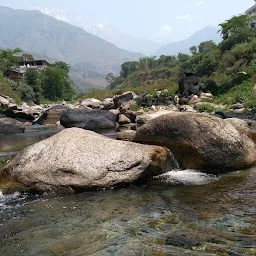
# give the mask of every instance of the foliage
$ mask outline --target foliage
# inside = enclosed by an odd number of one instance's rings
[[[224,40],[220,43],[220,49],[223,51],[232,49],[235,45],[242,43],[250,42],[254,37],[255,39],[255,31],[250,25],[252,21],[252,17],[245,15],[241,15],[239,16],[235,16],[228,20],[223,23],[220,24],[221,29],[220,31],[223,36]]]
[[[17,94],[8,83],[8,82],[4,77],[2,73],[0,71],[0,93],[2,93],[2,94],[10,97],[14,99],[17,103],[21,103],[21,99],[20,98]]]
[[[9,71],[11,68],[12,67],[18,65],[19,61],[20,61],[20,57],[19,55],[22,51],[21,49],[17,48],[13,50],[6,49],[8,50],[0,50],[0,71],[4,76],[8,76]]]
[[[186,71],[195,73],[203,83],[212,79],[220,86],[210,86],[211,92],[216,95],[219,102],[226,104],[232,104],[240,101],[251,106],[254,102],[254,98],[251,94],[248,83],[244,82],[254,75],[256,80],[256,31],[250,26],[251,18],[246,15],[235,16],[225,22],[220,24],[220,31],[223,36],[223,41],[217,45],[212,41],[201,42],[198,46],[190,46],[191,55],[181,53],[176,56],[165,56],[163,55],[158,58],[154,57],[145,57],[136,62],[127,62],[122,64],[121,69],[120,76],[112,78],[110,86],[112,93],[119,91],[130,90],[151,93],[153,94],[156,87],[163,89],[170,88],[169,83],[177,83],[180,76]],[[206,108],[207,112],[211,110],[211,105],[204,105],[200,108]],[[105,93],[97,91],[101,96]],[[94,91],[94,97],[98,97]],[[240,92],[236,88],[240,87]]]
[[[223,104],[230,105],[237,103],[244,103],[246,108],[252,108],[256,106],[256,95],[254,92],[253,94],[253,89],[254,83],[253,85],[252,80],[247,78],[242,82],[241,83],[241,78],[236,78],[236,80],[228,81],[230,82],[221,86],[229,89],[222,90],[223,93],[219,93],[216,98],[216,101]],[[221,92],[221,88],[220,89]]]
[[[96,98],[100,100],[104,100],[106,98],[110,98],[116,95],[119,95],[127,91],[132,91],[136,93],[137,94],[149,94],[156,95],[157,91],[166,89],[167,90],[169,95],[172,95],[177,91],[178,87],[177,83],[169,80],[161,80],[150,86],[132,87],[125,88],[119,89],[111,89],[113,90],[105,89],[93,89],[89,92],[84,94],[82,97],[83,99],[88,98]]]
[[[22,82],[18,82],[16,87],[15,90],[15,91],[20,98],[25,101],[36,101],[36,95],[34,91],[33,92],[33,88],[28,85],[25,81],[20,81]]]
[[[9,72],[12,67],[16,67],[21,60],[25,59],[34,60],[33,56],[30,54],[24,54],[20,57],[21,50],[17,48],[13,50],[0,50],[0,85],[1,93],[5,94],[15,99],[18,103],[22,100],[27,101],[33,101],[38,104],[40,103],[40,98],[45,98],[49,100],[54,100],[63,99],[67,100],[71,99],[75,94],[74,90],[68,76],[70,67],[67,63],[63,62],[56,62],[48,67],[42,71],[27,68],[24,76],[24,80],[20,80],[14,81],[8,79]]]
[[[198,104],[197,107],[197,111],[201,113],[201,112],[205,112],[209,113],[216,112],[217,110],[216,108],[213,104],[205,102],[204,103]]]
[[[68,78],[67,70],[64,67],[64,69],[57,67],[46,67],[42,72],[42,77],[41,86],[43,91],[43,95],[46,99],[53,100],[63,99],[68,100],[72,98],[72,97],[75,93]]]

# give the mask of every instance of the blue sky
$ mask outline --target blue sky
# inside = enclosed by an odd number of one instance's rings
[[[112,25],[127,33],[137,36],[150,38],[154,40],[166,40],[177,41],[186,38],[198,30],[208,25],[216,25],[235,15],[242,14],[247,9],[254,4],[254,0],[162,0],[130,0],[126,1],[118,0],[74,0],[72,1],[66,0],[0,0],[0,5],[7,6],[18,9],[31,9],[35,6],[39,6],[43,8],[56,9],[61,9],[73,15],[78,16],[90,23],[96,24],[100,24],[107,21]]]

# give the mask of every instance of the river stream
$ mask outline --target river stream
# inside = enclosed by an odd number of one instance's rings
[[[45,195],[29,195],[16,193],[9,195],[0,195],[0,255],[7,256],[55,256],[59,255],[72,256],[92,255],[96,256],[109,255],[113,256],[154,255],[232,255],[256,255],[256,168],[245,171],[232,172],[218,176],[209,175],[193,170],[173,170],[166,174],[155,178],[151,181],[139,186],[130,186],[116,189],[92,191],[71,195],[59,196]],[[20,150],[28,145],[45,138],[57,132],[57,130],[45,130],[32,133],[1,137],[0,142],[0,153],[5,156]]]

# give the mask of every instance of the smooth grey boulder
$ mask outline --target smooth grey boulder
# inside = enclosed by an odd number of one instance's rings
[[[90,130],[96,131],[100,129],[112,129],[116,127],[116,123],[118,119],[118,115],[110,111],[104,110],[97,110],[77,109],[72,109],[74,110],[69,110],[62,115],[60,119],[60,123],[66,128],[76,127],[85,129]]]
[[[55,135],[31,146],[22,151],[4,167],[3,172],[5,176],[12,180],[20,183],[34,190],[40,191],[72,192],[92,188],[103,188],[125,183],[131,183],[139,179],[148,178],[169,171],[172,167],[172,161],[169,151],[162,147],[145,145],[130,142],[113,140],[93,132],[77,128],[66,129]]]
[[[150,121],[146,124],[140,127],[135,134],[130,135],[132,141],[141,143],[158,145],[168,147],[175,155],[181,167],[185,169],[191,169],[208,170],[212,172],[217,172],[225,170],[234,170],[247,168],[256,165],[256,146],[254,142],[247,133],[238,129],[228,121],[204,114],[194,113],[188,113],[175,112],[161,116]],[[130,137],[121,134],[118,139]]]
[[[94,109],[99,108],[102,103],[100,100],[93,98],[89,98],[87,99],[81,100],[83,101],[79,104],[83,107],[88,107]]]
[[[25,129],[25,127],[22,122],[20,122],[11,118],[0,118],[0,134],[10,134],[19,133],[23,133]]]

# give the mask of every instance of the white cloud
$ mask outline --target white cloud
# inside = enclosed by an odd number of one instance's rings
[[[164,24],[161,28],[162,31],[171,31],[171,28],[169,24]]]
[[[187,20],[191,18],[191,14],[185,14],[187,15],[177,16],[176,15],[176,19],[181,20]]]
[[[206,3],[206,1],[204,0],[198,0],[196,5],[199,7],[204,6]]]

